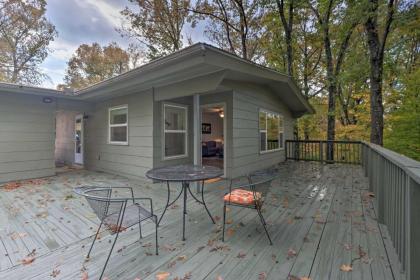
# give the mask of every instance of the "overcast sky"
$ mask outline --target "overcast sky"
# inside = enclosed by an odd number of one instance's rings
[[[127,47],[128,43],[127,39],[121,37],[115,29],[120,27],[124,20],[119,12],[131,3],[126,0],[47,0],[47,9],[46,16],[51,23],[54,24],[58,32],[58,37],[49,45],[52,51],[41,66],[43,70],[51,79],[44,82],[43,87],[54,88],[60,83],[63,83],[63,79],[66,67],[66,63],[80,44],[97,42],[104,45],[114,41],[123,47]],[[202,28],[198,28],[193,30],[187,26],[185,31],[192,36],[193,42],[206,41],[202,33]]]

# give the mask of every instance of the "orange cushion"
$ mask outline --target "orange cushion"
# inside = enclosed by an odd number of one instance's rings
[[[224,201],[227,202],[238,204],[246,205],[250,205],[255,204],[254,192],[242,189],[235,189],[230,193],[225,195],[224,197]],[[261,199],[261,193],[257,192],[256,193],[256,199],[259,200]]]

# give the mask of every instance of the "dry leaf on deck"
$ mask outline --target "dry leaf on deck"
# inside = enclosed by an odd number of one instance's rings
[[[88,280],[88,273],[85,271],[83,271],[81,276],[81,280]]]
[[[344,272],[348,272],[352,271],[352,267],[353,266],[344,264],[340,266],[340,270]]]
[[[267,273],[265,272],[261,272],[260,274],[259,272],[258,279],[259,280],[265,280],[267,277]]]
[[[289,247],[287,254],[287,259],[289,259],[295,257],[297,253],[296,251],[290,248]]]
[[[5,184],[4,183],[3,188],[6,190],[13,190],[18,188],[22,186],[23,185],[19,182],[10,182]]]
[[[242,252],[239,252],[237,256],[237,258],[240,258],[241,259],[246,257],[246,253]]]
[[[10,239],[15,240],[19,238],[22,238],[27,236],[27,233],[23,232],[19,233],[18,232],[15,232],[9,236],[12,238]]]
[[[170,273],[168,272],[158,272],[156,275],[156,280],[164,280],[168,279],[168,278],[170,275]]]
[[[35,259],[35,257],[36,249],[33,249],[31,253],[28,254],[25,258],[20,261],[23,265],[27,265],[32,263]]]
[[[50,276],[54,278],[58,276],[59,275],[61,271],[55,268],[50,275]]]
[[[177,259],[179,261],[186,261],[187,260],[187,256],[185,255],[180,255],[182,256],[178,256]]]
[[[227,230],[227,235],[229,236],[233,236],[233,235],[235,232],[235,230],[231,228]]]

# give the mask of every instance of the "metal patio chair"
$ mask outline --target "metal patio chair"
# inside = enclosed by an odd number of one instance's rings
[[[266,226],[267,225],[262,213],[262,209],[263,205],[271,186],[271,182],[277,177],[272,174],[274,172],[260,171],[262,172],[257,172],[247,176],[246,175],[248,183],[233,187],[233,180],[230,181],[229,192],[225,194],[223,198],[224,202],[223,215],[223,224],[222,241],[224,242],[226,218],[226,211],[227,205],[253,209],[257,211],[259,217],[269,241],[270,245],[273,244],[270,236]]]
[[[87,259],[89,257],[95,242],[102,226],[104,226],[110,230],[111,234],[115,234],[115,238],[101,273],[100,280],[103,275],[120,232],[134,225],[139,224],[139,229],[140,239],[142,238],[141,223],[146,220],[151,219],[156,225],[155,229],[156,255],[158,255],[158,226],[157,217],[153,211],[152,198],[142,198],[134,197],[133,189],[130,187],[108,187],[86,186],[84,187],[79,187],[74,189],[74,192],[85,197],[88,203],[100,221],[101,221],[87,255]],[[139,202],[147,202],[150,206],[150,210],[142,206]],[[129,197],[121,197],[122,193],[124,190],[130,193]]]

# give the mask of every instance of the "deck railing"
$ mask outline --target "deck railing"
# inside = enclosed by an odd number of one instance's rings
[[[338,141],[316,140],[286,140],[286,159],[327,162],[336,163],[342,163],[361,164],[361,150],[362,141]]]
[[[334,141],[312,140],[286,140],[286,159],[340,163],[361,164],[369,181],[369,190],[375,194],[374,207],[379,222],[386,225],[401,265],[400,269],[407,280],[419,279],[420,271],[420,162],[411,159],[376,145],[360,141]]]
[[[369,185],[370,189],[375,195],[375,208],[377,216],[379,222],[386,225],[401,265],[401,270],[405,272],[406,279],[414,280],[419,279],[420,271],[420,162],[411,159],[399,154],[386,149],[377,145],[363,142],[362,149],[362,164],[365,174],[369,179]]]

